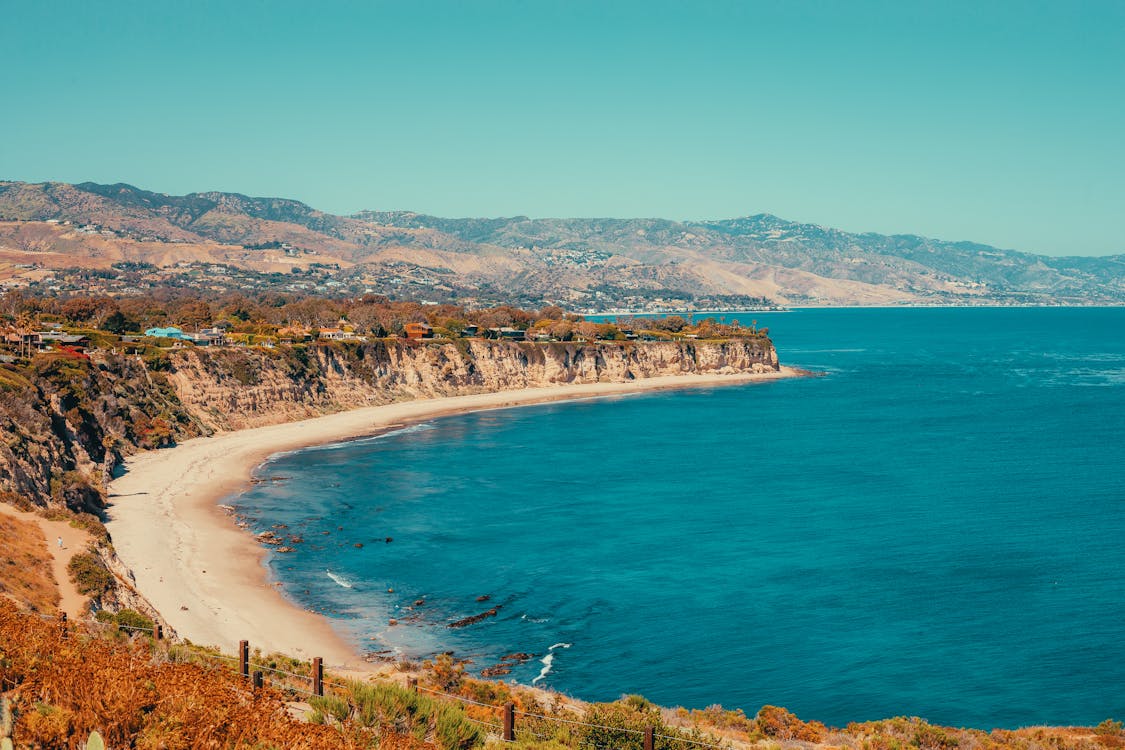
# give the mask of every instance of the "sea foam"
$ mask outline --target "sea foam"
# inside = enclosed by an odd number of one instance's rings
[[[573,644],[560,642],[553,645],[549,648],[548,653],[539,661],[544,665],[538,676],[531,681],[533,685],[538,683],[547,677],[552,670],[554,661],[554,650],[561,648],[570,648]]]
[[[349,589],[353,588],[353,584],[342,577],[337,575],[326,569],[327,576],[340,586]]]

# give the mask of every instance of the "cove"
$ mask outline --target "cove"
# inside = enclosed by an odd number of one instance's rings
[[[325,612],[339,629],[365,649],[414,658],[453,649],[476,673],[514,651],[536,654],[506,677],[599,701],[639,692],[657,703],[698,708],[717,703],[752,713],[767,702],[831,724],[913,714],[938,723],[986,728],[1044,724],[1091,724],[1125,713],[1125,637],[1125,550],[1120,543],[1125,527],[1125,309],[860,309],[724,314],[769,327],[783,363],[820,371],[823,377],[542,405],[441,418],[385,436],[279,455],[258,470],[262,481],[234,501],[259,532],[281,523],[305,540],[291,553],[270,555],[270,571],[299,605]],[[447,624],[495,608],[496,614],[461,629]]]

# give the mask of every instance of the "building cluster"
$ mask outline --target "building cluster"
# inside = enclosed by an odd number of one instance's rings
[[[57,352],[61,354],[82,358],[86,357],[85,350],[91,346],[91,340],[86,335],[66,333],[56,328],[45,330],[25,330],[10,326],[2,331],[3,341],[8,351],[12,353],[0,356],[0,362],[10,361],[13,353],[18,356],[29,357],[38,352]]]

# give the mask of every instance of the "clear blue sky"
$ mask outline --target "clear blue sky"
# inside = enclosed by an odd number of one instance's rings
[[[212,189],[298,198],[324,210],[407,209],[447,216],[657,216],[676,219],[723,218],[766,212],[855,231],[909,232],[1052,254],[1125,253],[1125,3],[1119,0],[876,2],[539,1],[245,2],[24,2],[0,0],[0,179],[123,182],[171,194]]]

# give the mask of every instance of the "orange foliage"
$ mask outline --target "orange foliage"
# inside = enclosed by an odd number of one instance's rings
[[[217,748],[271,746],[309,750],[363,748],[372,746],[377,738],[371,730],[352,728],[347,730],[298,722],[288,715],[282,694],[268,687],[255,691],[234,672],[223,668],[164,662],[154,659],[147,643],[112,641],[91,636],[74,627],[65,633],[58,623],[20,612],[8,601],[0,601],[0,689],[11,697],[16,714],[13,738],[17,746],[66,747],[69,736],[87,736],[93,729],[102,733],[109,747],[168,748],[210,747]],[[385,738],[379,746],[395,750],[409,750],[424,746]]]
[[[784,708],[767,705],[761,708],[756,719],[760,731],[768,736],[783,740],[797,740],[817,743],[823,741],[827,731],[825,725],[815,721],[806,723],[800,720],[796,715]]]

